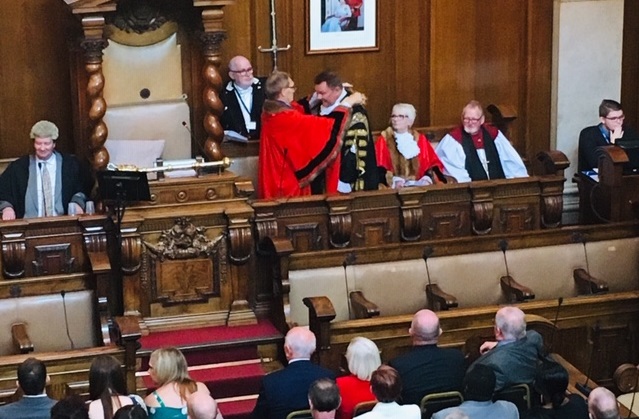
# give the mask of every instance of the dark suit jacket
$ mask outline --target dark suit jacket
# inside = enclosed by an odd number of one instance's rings
[[[235,92],[232,82],[229,82],[222,92],[222,99],[224,106],[224,111],[222,117],[223,130],[231,130],[239,133],[246,137],[257,139],[259,138],[261,129],[261,117],[263,104],[265,99],[264,86],[266,78],[257,78],[257,82],[253,83],[253,89],[252,93],[253,99],[251,111],[251,117],[252,121],[256,122],[256,129],[248,132],[243,116],[241,105]]]
[[[401,404],[420,404],[421,399],[427,394],[448,391],[460,391],[462,387],[462,381],[465,373],[466,365],[463,353],[456,349],[440,348],[435,345],[414,346],[411,351],[390,361],[389,364],[399,372],[403,387]]]
[[[480,357],[470,366],[469,371],[477,364],[483,364],[488,366],[495,371],[496,379],[495,392],[516,384],[526,383],[529,384],[533,382],[537,371],[537,366],[543,355],[543,340],[540,334],[535,331],[528,331],[525,337],[512,343],[497,346]]]
[[[578,157],[578,171],[590,170],[598,167],[598,154],[597,149],[602,146],[606,146],[610,144],[600,131],[599,125],[595,125],[583,129],[580,134],[579,138]],[[633,128],[626,126],[623,127],[624,134],[622,139],[639,139],[637,132]]]
[[[335,378],[335,374],[331,371],[305,360],[291,362],[286,368],[269,374],[263,377],[261,388],[257,402],[252,414],[252,419],[285,419],[288,413],[297,410],[308,409],[308,391],[311,384],[316,380],[322,378]]]
[[[17,401],[0,407],[0,419],[50,419],[51,415],[51,408],[58,402],[46,396],[42,397],[24,397]]]

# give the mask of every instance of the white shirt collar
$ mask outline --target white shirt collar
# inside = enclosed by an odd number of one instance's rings
[[[322,105],[320,106],[320,110],[319,114],[322,115],[327,115],[331,113],[341,102],[347,95],[347,93],[346,89],[342,89],[342,92],[338,98],[333,105],[326,107]]]

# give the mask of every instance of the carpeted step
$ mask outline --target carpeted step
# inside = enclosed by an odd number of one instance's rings
[[[225,419],[249,419],[252,411],[256,403],[257,395],[251,395],[253,396],[233,397],[235,398],[221,399],[217,400],[220,411]]]

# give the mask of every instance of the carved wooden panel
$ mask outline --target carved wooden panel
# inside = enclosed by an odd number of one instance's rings
[[[51,275],[74,272],[75,257],[71,256],[71,243],[64,243],[60,244],[35,246],[35,259],[32,263],[34,276]]]
[[[158,260],[152,265],[153,285],[153,298],[164,305],[168,305],[195,302],[206,302],[210,296],[219,295],[219,272],[214,267],[214,261],[210,257],[200,259],[176,260],[169,260],[162,262]]]
[[[500,208],[500,218],[499,216],[500,231],[508,233],[511,232],[518,232],[526,230],[532,230],[534,227],[534,209],[529,206],[523,205],[525,206],[509,206]]]
[[[319,223],[303,223],[299,224],[288,224],[286,227],[286,237],[290,239],[296,252],[303,252],[322,249],[322,237]]]

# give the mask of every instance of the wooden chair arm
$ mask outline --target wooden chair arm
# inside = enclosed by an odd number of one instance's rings
[[[427,300],[429,304],[429,307],[435,311],[443,311],[458,307],[458,302],[457,298],[453,295],[445,292],[440,288],[438,284],[427,284],[425,288]]]
[[[564,153],[558,150],[550,150],[539,152],[536,156],[533,163],[533,174],[539,176],[547,176],[552,175],[563,176],[564,170],[569,167],[570,161]]]
[[[34,351],[34,346],[28,335],[27,326],[23,323],[17,323],[12,325],[12,334],[14,349],[15,354],[26,354]]]
[[[315,297],[307,297],[303,298],[303,304],[309,308],[309,329],[315,334],[318,344],[318,351],[324,351],[330,349],[330,322],[337,316],[333,305],[329,298],[325,296],[319,296]]]
[[[508,295],[514,295],[517,302],[522,302],[528,300],[534,299],[535,295],[532,289],[521,284],[516,281],[510,276],[502,276],[500,280],[502,290]]]
[[[359,319],[376,317],[380,315],[379,307],[374,303],[366,299],[361,291],[352,291],[349,296],[353,315],[355,319]]]
[[[588,295],[601,293],[606,292],[609,290],[608,284],[604,281],[598,279],[591,275],[584,269],[578,268],[573,271],[573,277],[578,289],[579,295]]]

